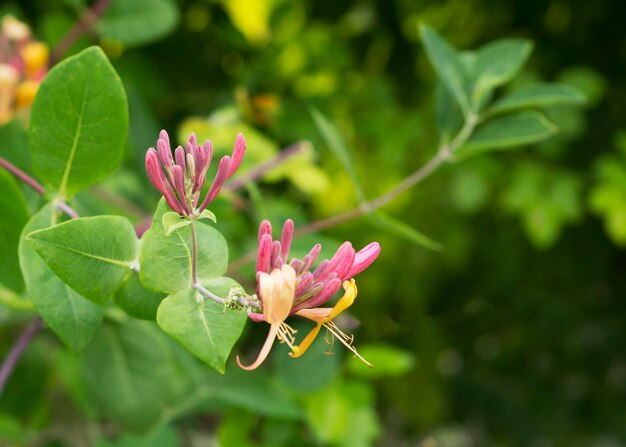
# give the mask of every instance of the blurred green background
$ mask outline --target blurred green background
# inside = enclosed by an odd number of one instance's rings
[[[535,80],[560,81],[578,87],[589,98],[585,107],[552,109],[547,112],[562,132],[542,144],[447,166],[384,209],[444,245],[441,254],[410,243],[361,219],[301,239],[294,249],[304,251],[319,239],[330,253],[346,238],[359,248],[375,239],[383,246],[379,259],[358,278],[360,295],[344,327],[352,327],[360,353],[377,365],[371,371],[336,347],[334,356],[312,355],[295,362],[277,348],[263,372],[243,373],[233,363],[222,378],[202,366],[151,323],[139,323],[114,310],[92,344],[78,357],[67,352],[50,332],[43,332],[26,352],[0,403],[0,445],[197,446],[293,446],[297,445],[461,447],[480,446],[575,446],[614,447],[626,445],[626,346],[624,286],[626,231],[626,39],[621,2],[472,0],[416,1],[160,0],[160,7],[141,11],[142,2],[115,2],[95,34],[83,37],[70,51],[75,52],[96,41],[105,49],[124,82],[129,99],[131,126],[126,163],[109,181],[76,198],[79,214],[122,213],[139,222],[153,210],[157,199],[143,173],[143,156],[163,127],[183,140],[190,130],[213,140],[219,151],[229,152],[236,132],[242,130],[249,142],[244,169],[270,158],[278,150],[303,139],[312,143],[305,152],[245,191],[221,198],[215,210],[235,261],[254,247],[258,220],[268,217],[278,228],[287,216],[298,226],[356,206],[356,194],[349,179],[322,139],[309,112],[315,106],[336,125],[352,156],[367,197],[376,198],[419,167],[434,153],[438,139],[435,120],[435,77],[419,41],[418,24],[427,23],[460,49],[473,49],[501,37],[525,37],[536,44],[528,64],[511,87]],[[39,1],[2,5],[32,25],[38,37],[54,47],[81,11],[82,0]],[[6,353],[29,314],[0,306],[0,352]],[[236,352],[255,352],[267,329],[250,324]],[[149,21],[115,22],[133,3]],[[121,351],[134,359],[125,378],[113,371]],[[232,274],[249,288],[252,275],[249,265]],[[134,392],[122,391],[123,381],[132,380]]]

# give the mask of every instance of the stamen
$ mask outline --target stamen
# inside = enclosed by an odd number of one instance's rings
[[[352,344],[353,338],[348,336],[340,330],[339,330],[335,324],[330,321],[323,324],[337,339],[357,357],[371,368],[373,368],[374,364],[369,362],[363,358]]]
[[[278,328],[277,335],[278,338],[281,343],[286,343],[290,348],[294,352],[298,350],[298,347],[294,345],[295,341],[294,335],[297,331],[285,323],[283,321]]]

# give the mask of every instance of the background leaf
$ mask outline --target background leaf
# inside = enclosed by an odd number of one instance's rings
[[[431,28],[426,25],[420,25],[420,37],[428,58],[436,73],[438,78],[443,84],[448,91],[457,102],[465,115],[470,109],[470,105],[467,93],[467,74],[459,57],[454,47],[450,45],[447,41]]]
[[[49,227],[56,222],[54,206],[49,204],[33,215],[23,230],[19,247],[20,263],[29,296],[42,318],[48,326],[72,352],[79,352],[89,343],[97,332],[102,321],[102,309],[73,290],[58,277],[54,273],[26,240],[25,236],[33,231]]]
[[[116,291],[114,295],[114,302],[129,315],[135,318],[155,321],[158,307],[161,302],[167,295],[152,291],[147,289],[141,284],[138,273],[133,271],[127,277],[122,284]]]
[[[202,297],[196,289],[190,289],[181,291],[166,298],[159,307],[157,315],[157,322],[161,328],[175,339],[201,360],[220,373],[224,373],[226,362],[234,344],[239,338],[247,320],[247,314],[242,311],[225,310],[223,305],[218,304],[207,298]],[[228,278],[218,278],[202,283],[206,288],[219,296],[226,297],[231,287],[237,285],[235,281]]]
[[[28,220],[28,209],[26,201],[22,192],[10,174],[0,169],[0,254],[0,282],[7,287],[18,292],[22,290],[23,286],[22,276],[19,267],[17,250],[20,237],[20,233]]]
[[[137,46],[147,44],[163,37],[172,31],[179,22],[179,14],[177,6],[172,0],[141,0],[125,1],[113,1],[104,16],[98,21],[97,29],[104,37],[116,40],[126,46]]]
[[[543,141],[556,133],[558,128],[541,113],[534,111],[524,111],[513,114],[495,118],[479,126],[470,139],[455,152],[455,158],[462,159],[480,153],[497,150],[503,150],[519,146]]]
[[[74,219],[49,228],[29,233],[26,238],[54,272],[67,284],[82,295],[97,303],[105,302],[119,286],[132,267],[137,257],[137,241],[134,228],[127,219],[119,216],[99,216]]]
[[[77,191],[95,183],[111,173],[117,167],[125,148],[128,126],[128,113],[126,96],[120,79],[101,49],[97,47],[90,47],[77,55],[66,59],[50,70],[40,87],[32,107],[29,131],[29,143],[32,153],[33,170],[44,184],[48,194],[55,193],[63,199],[71,198]]]
[[[522,39],[502,39],[490,43],[479,49],[476,55],[474,66],[474,73],[475,79],[473,93],[473,102],[475,106],[480,105],[484,98],[488,95],[490,91],[510,81],[521,69],[530,55],[532,50],[532,42]]]
[[[103,415],[117,422],[123,426],[137,430],[146,429],[154,423],[167,402],[174,398],[179,376],[177,372],[171,350],[154,324],[129,320],[122,324],[108,324],[104,326],[92,343],[83,353],[82,362],[83,373],[89,393]]]
[[[336,127],[322,114],[315,108],[311,108],[310,112],[318,131],[321,135],[324,141],[333,154],[339,161],[349,176],[357,194],[359,201],[364,200],[364,194],[359,180],[354,167],[354,163],[342,137]]]
[[[495,102],[493,106],[488,110],[488,113],[498,113],[509,112],[515,110],[534,107],[541,108],[570,105],[581,105],[585,103],[586,99],[583,93],[579,90],[566,84],[556,83],[534,83],[512,92]]]

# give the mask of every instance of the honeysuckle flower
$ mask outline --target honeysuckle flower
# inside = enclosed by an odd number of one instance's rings
[[[243,134],[239,133],[235,140],[234,149],[231,156],[226,155],[221,158],[218,166],[216,175],[203,201],[198,205],[201,191],[206,179],[206,174],[211,162],[213,151],[212,144],[209,139],[202,145],[198,145],[196,135],[191,133],[185,147],[178,146],[172,155],[169,137],[166,131],[161,130],[157,143],[157,150],[153,147],[149,148],[146,154],[145,160],[147,175],[153,185],[164,197],[169,207],[180,215],[196,219],[202,212],[215,198],[228,178],[232,176],[239,167],[245,154],[246,144]]]
[[[371,243],[356,253],[350,242],[343,243],[330,260],[324,260],[311,272],[321,250],[321,245],[317,243],[303,259],[293,258],[288,262],[289,254],[294,232],[293,220],[289,219],[284,224],[280,240],[273,240],[271,224],[266,220],[261,223],[258,236],[258,248],[256,268],[257,274],[257,296],[263,313],[249,312],[249,317],[256,322],[266,321],[272,325],[276,324],[267,319],[266,308],[274,306],[274,296],[268,296],[268,289],[263,286],[266,276],[270,276],[288,266],[295,272],[294,291],[290,307],[286,314],[281,314],[283,323],[288,316],[296,314],[313,320],[321,326],[335,330],[333,334],[351,346],[351,339],[337,329],[332,320],[353,302],[356,295],[356,287],[351,278],[364,270],[377,258],[380,252],[380,245],[376,242]],[[267,339],[256,361],[245,369],[253,369],[260,365],[267,356],[277,335],[271,329]],[[345,281],[347,289],[344,296],[333,309],[320,309],[319,307],[332,298]],[[293,340],[289,339],[293,357],[301,355],[302,348],[293,344]],[[304,350],[306,350],[319,330],[311,338],[307,338]],[[287,341],[284,336],[280,341]],[[319,321],[314,318],[317,314]],[[356,352],[352,346],[351,351]],[[237,358],[239,365],[243,366]],[[271,293],[276,293],[273,288]]]
[[[33,40],[29,27],[11,15],[3,16],[0,28],[0,125],[12,119],[16,112],[27,111],[33,101],[40,84],[47,73],[49,53],[48,47],[44,43]]]

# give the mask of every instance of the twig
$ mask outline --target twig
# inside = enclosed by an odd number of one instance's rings
[[[29,186],[40,195],[45,196],[45,190],[41,184],[27,174],[5,159],[0,156],[0,167],[2,167]],[[57,209],[65,213],[72,218],[77,218],[79,217],[78,213],[65,202],[58,199],[55,203]]]
[[[64,54],[70,49],[77,39],[92,28],[100,17],[102,16],[113,0],[95,0],[89,9],[86,9],[74,25],[61,39],[52,52],[51,57],[51,63],[53,64],[59,61]]]
[[[12,373],[20,357],[32,339],[42,327],[43,325],[41,318],[37,317],[29,323],[25,328],[0,367],[0,396],[2,395],[5,385]]]
[[[452,159],[456,150],[464,144],[471,135],[476,126],[480,121],[480,117],[470,112],[466,118],[464,125],[455,137],[449,143],[441,145],[433,157],[424,165],[403,180],[392,189],[372,200],[362,202],[358,207],[340,214],[316,221],[299,228],[294,232],[294,236],[301,236],[326,229],[360,217],[385,206],[401,194],[430,176],[434,172],[444,163]],[[254,259],[256,251],[250,251],[234,261],[229,266],[227,273],[231,273],[246,265]]]
[[[42,185],[29,175],[12,164],[7,160],[0,156],[0,166],[2,167],[26,184],[34,190],[40,195],[44,195],[45,191]]]

